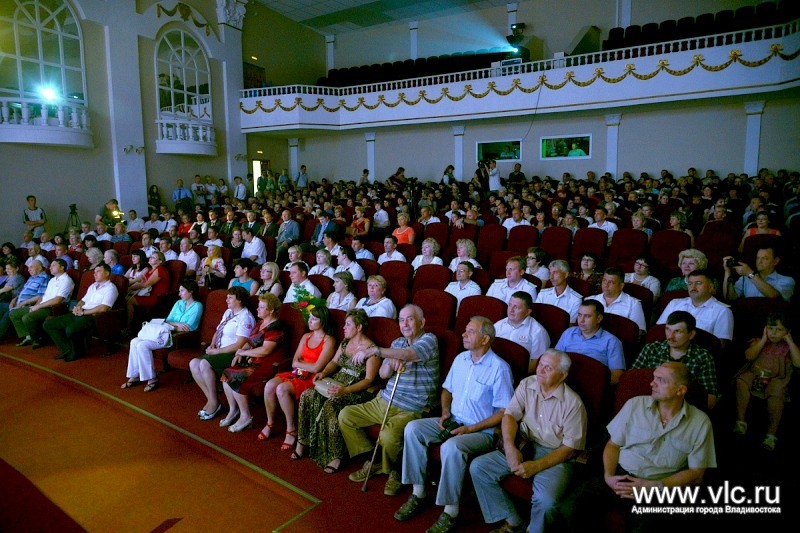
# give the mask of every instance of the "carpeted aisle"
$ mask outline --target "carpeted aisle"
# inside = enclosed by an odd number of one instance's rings
[[[0,454],[4,460],[32,483],[58,508],[88,531],[149,531],[175,528],[193,531],[230,529],[233,524],[258,524],[258,530],[274,530],[317,504],[317,499],[290,490],[265,476],[262,472],[121,405],[54,375],[0,357],[0,418],[4,421],[0,437]],[[30,531],[22,508],[17,512],[7,509],[8,496],[3,493],[3,514],[21,523],[0,523],[0,531]],[[52,525],[44,519],[43,530],[65,530],[58,525],[70,521],[54,512]],[[3,491],[21,485],[4,476]]]

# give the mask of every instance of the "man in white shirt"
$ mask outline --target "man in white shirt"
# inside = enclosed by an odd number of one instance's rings
[[[103,241],[111,241],[111,235],[107,231],[107,225],[101,222],[96,225],[97,234],[96,232],[96,238],[98,242]]]
[[[570,270],[569,265],[565,260],[555,260],[550,262],[549,267],[551,287],[542,289],[537,296],[536,303],[543,303],[556,306],[570,314],[570,323],[575,324],[577,320],[578,309],[583,299],[581,295],[569,286],[567,282]]]
[[[389,215],[387,211],[383,208],[382,202],[379,200],[374,203],[375,211],[373,215],[373,222],[372,227],[380,232],[385,232],[389,229],[390,221]]]
[[[209,227],[207,231],[207,240],[205,241],[204,246],[208,247],[213,245],[214,246],[222,247],[224,243],[218,236],[217,229],[213,227]]]
[[[675,311],[681,310],[689,312],[696,319],[697,327],[711,333],[722,341],[723,348],[732,340],[733,332],[733,314],[729,306],[717,300],[713,295],[715,290],[711,276],[705,270],[695,270],[688,275],[687,282],[689,297],[674,299],[668,303],[662,314],[657,321],[657,324],[665,324],[669,315]]]
[[[365,280],[365,273],[363,269],[356,261],[356,256],[354,250],[350,246],[344,245],[339,245],[339,253],[337,257],[338,265],[335,271],[337,273],[345,271],[349,272],[352,276],[354,280]]]
[[[162,218],[163,218],[161,227],[163,228],[163,232],[168,232],[173,227],[177,229],[178,225],[177,221],[173,217],[172,212],[168,211],[163,211]]]
[[[501,184],[499,173],[496,162],[497,161],[491,160],[488,161],[489,177],[489,191],[499,191],[502,185]]]
[[[523,291],[529,293],[532,300],[535,300],[537,293],[537,289],[534,284],[523,278],[526,266],[526,259],[519,256],[515,256],[508,259],[506,263],[506,277],[494,281],[487,291],[487,296],[495,297],[508,304],[513,294],[518,291]]]
[[[164,222],[159,219],[159,214],[154,212],[150,214],[150,219],[144,223],[144,231],[147,231],[151,229],[155,229],[159,234],[163,232],[166,226],[165,226]]]
[[[30,267],[33,261],[39,261],[44,269],[46,269],[49,267],[50,263],[42,253],[39,244],[34,242],[28,249],[28,254],[29,256],[25,263],[25,267]]]
[[[355,236],[351,240],[351,245],[355,253],[356,259],[364,259],[375,260],[374,254],[367,249],[365,247],[361,237]]]
[[[591,228],[595,228],[604,230],[608,236],[607,244],[610,245],[614,234],[618,229],[617,225],[613,222],[606,220],[607,212],[605,208],[601,206],[598,206],[595,211],[594,222],[587,227]]]
[[[78,301],[71,313],[58,316],[44,322],[44,330],[54,342],[61,352],[55,358],[69,362],[74,361],[83,356],[85,349],[84,338],[87,332],[95,323],[94,316],[106,312],[112,308],[118,296],[117,288],[110,279],[111,275],[110,268],[107,264],[101,263],[93,269],[95,282],[90,286],[82,300]]]
[[[242,178],[239,176],[235,176],[234,179],[235,184],[234,188],[233,193],[234,198],[241,201],[245,200],[247,196],[247,191],[246,187],[243,182]]]
[[[266,247],[263,241],[259,238],[255,236],[251,228],[242,229],[242,234],[245,244],[243,245],[242,256],[250,259],[259,266],[267,262],[266,255]]]
[[[635,322],[638,326],[642,334],[646,333],[647,327],[646,321],[641,303],[641,301],[629,295],[623,291],[624,283],[624,273],[619,268],[611,267],[605,270],[602,282],[602,293],[588,297],[588,299],[596,300],[602,304],[605,312],[625,317]]]
[[[531,316],[533,302],[529,294],[523,291],[517,291],[512,296],[508,304],[507,317],[495,323],[496,336],[512,341],[526,348],[530,355],[528,372],[533,373],[539,358],[550,346],[550,338],[543,326]]]
[[[39,238],[39,246],[42,251],[48,252],[54,250],[54,244],[50,240],[50,236],[47,231],[43,231]]]
[[[67,262],[62,259],[55,259],[50,266],[50,272],[53,277],[49,281],[44,294],[38,297],[35,303],[30,306],[20,307],[10,312],[9,317],[19,337],[24,338],[17,344],[18,348],[30,344],[33,349],[41,348],[42,334],[42,325],[47,318],[51,316],[53,307],[66,301],[68,302],[74,288],[74,281],[66,274]]]
[[[433,215],[431,208],[427,206],[423,206],[420,211],[421,215],[418,222],[424,226],[431,223],[442,222],[437,216]]]
[[[128,214],[129,218],[126,222],[126,229],[128,232],[133,231],[144,231],[144,225],[145,223],[143,219],[139,218],[135,210],[130,210]]]
[[[389,235],[384,238],[384,248],[385,252],[378,257],[377,263],[382,264],[388,261],[398,261],[407,262],[406,256],[396,250],[397,244],[397,238],[393,235]]]
[[[149,233],[146,232],[142,234],[141,241],[142,245],[140,249],[143,251],[148,259],[153,254],[151,253],[155,252],[159,250],[152,244],[152,239]]]
[[[290,275],[291,284],[287,292],[283,303],[293,303],[298,301],[297,289],[303,288],[314,297],[321,297],[321,293],[317,287],[312,282],[307,279],[308,271],[308,267],[303,261],[299,261],[292,264],[289,271]]]
[[[457,311],[462,300],[467,297],[481,294],[480,286],[471,279],[474,269],[473,264],[468,261],[463,261],[456,266],[456,281],[450,282],[445,289],[445,292],[453,295],[457,300]]]
[[[503,227],[507,229],[507,236],[513,227],[526,225],[530,227],[530,222],[522,217],[522,213],[520,209],[515,207],[513,208],[511,213],[511,217],[506,219],[502,223]]]
[[[176,259],[183,261],[187,266],[186,277],[194,277],[200,265],[201,259],[198,254],[194,251],[191,242],[187,237],[180,240],[180,253]]]
[[[159,240],[159,250],[164,256],[164,261],[174,260],[178,260],[178,255],[172,248],[172,239],[168,237],[165,237]]]
[[[96,232],[91,229],[91,226],[89,222],[83,222],[81,225],[81,231],[80,235],[81,241],[85,240],[85,239],[87,235],[91,235],[96,236]]]

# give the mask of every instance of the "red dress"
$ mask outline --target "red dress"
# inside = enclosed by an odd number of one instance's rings
[[[159,280],[151,289],[149,296],[135,296],[136,304],[148,306],[157,304],[159,296],[167,294],[169,287],[169,272],[165,266],[160,265],[155,269],[150,269],[142,281],[146,283],[157,271],[158,273]]]
[[[295,391],[295,397],[299,398],[304,391],[314,386],[313,381],[315,373],[295,369],[290,372],[277,373],[277,377],[283,381],[292,383]],[[308,345],[313,335],[309,335],[304,343],[301,355],[301,360],[306,363],[317,363],[325,344],[324,338],[316,347],[312,348]],[[298,374],[302,371],[302,377]]]

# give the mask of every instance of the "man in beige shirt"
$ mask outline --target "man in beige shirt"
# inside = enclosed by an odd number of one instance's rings
[[[502,480],[511,474],[526,478],[533,478],[533,494],[529,529],[531,533],[543,532],[554,516],[557,503],[566,489],[571,477],[575,458],[585,445],[587,420],[586,410],[580,397],[564,383],[572,361],[565,352],[549,349],[539,359],[536,374],[521,381],[506,409],[502,421],[503,452],[495,451],[476,458],[469,467],[484,519],[488,524],[506,520],[499,530],[508,533],[525,531],[525,525],[508,496],[500,486]]]

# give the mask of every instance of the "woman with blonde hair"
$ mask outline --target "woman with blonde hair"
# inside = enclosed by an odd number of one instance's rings
[[[331,310],[339,310],[348,311],[354,308],[356,302],[356,298],[352,292],[353,278],[352,274],[347,271],[342,271],[334,274],[333,290],[327,299],[327,307]]]
[[[438,255],[440,247],[437,241],[432,238],[427,238],[422,242],[421,249],[421,254],[416,256],[411,264],[414,270],[418,269],[420,266],[430,264],[439,265],[443,265],[443,261]]]
[[[201,266],[196,275],[196,281],[200,286],[213,284],[213,280],[220,280],[225,278],[227,274],[227,270],[222,255],[221,248],[215,245],[209,245],[207,251],[207,257],[202,261]]]
[[[412,227],[408,225],[409,219],[407,212],[398,212],[397,217],[398,227],[392,231],[392,235],[396,237],[398,244],[414,244],[415,235],[415,231]]]
[[[454,272],[456,271],[457,267],[461,262],[466,261],[470,262],[474,268],[482,268],[481,266],[475,258],[477,254],[477,249],[475,243],[470,239],[465,238],[456,240],[456,255],[449,265],[449,269]]]
[[[392,300],[385,296],[387,285],[386,279],[382,276],[378,275],[372,275],[367,280],[367,287],[368,295],[362,299],[356,304],[356,308],[364,309],[369,317],[385,317],[393,319],[397,318],[397,310]]]
[[[687,219],[685,214],[680,211],[673,211],[669,217],[668,229],[685,233],[690,236],[690,246],[693,246],[694,241],[694,237],[692,232],[686,227],[687,223]]]
[[[642,231],[647,235],[648,241],[652,237],[653,233],[653,229],[645,227],[646,218],[645,214],[640,210],[638,210],[631,215],[631,224],[632,228],[637,230]]]
[[[273,262],[268,262],[261,265],[260,274],[262,280],[262,284],[259,288],[257,292],[258,295],[262,295],[267,293],[271,293],[280,298],[283,294],[283,289],[280,283],[279,276],[279,268],[277,264]]]
[[[680,252],[678,260],[678,266],[681,271],[681,276],[670,279],[664,292],[668,292],[676,290],[688,290],[687,280],[689,275],[692,271],[699,270],[705,270],[708,265],[708,260],[705,254],[699,250],[691,248]],[[718,284],[715,278],[713,283],[716,290]]]
[[[356,206],[354,218],[351,224],[347,229],[348,234],[361,237],[369,235],[371,224],[369,219],[365,217],[366,209],[362,206]]]

